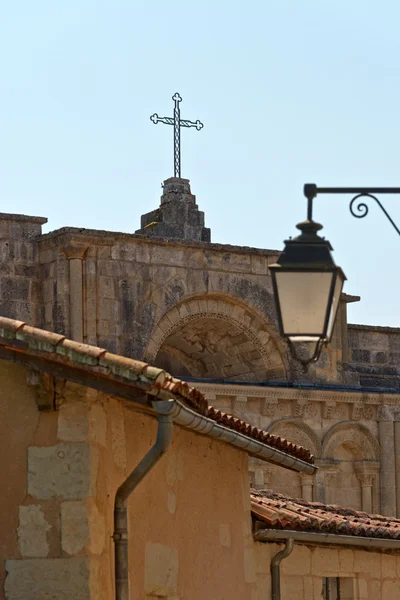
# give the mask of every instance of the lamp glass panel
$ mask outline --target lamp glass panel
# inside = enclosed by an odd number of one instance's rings
[[[286,271],[282,270],[276,272],[276,283],[283,327],[283,331],[285,335],[308,337],[313,336],[323,336],[328,304],[333,272],[312,272]]]
[[[339,270],[337,273],[332,301],[331,309],[328,323],[327,334],[327,339],[330,340],[335,322],[339,303],[344,281],[343,273]]]

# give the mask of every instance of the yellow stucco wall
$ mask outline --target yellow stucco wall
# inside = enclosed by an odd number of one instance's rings
[[[249,496],[249,482],[246,454],[228,446],[176,427],[169,451],[133,494],[129,502],[130,554],[132,599],[155,598],[186,598],[192,600],[237,598],[250,600],[255,577],[252,561],[252,544]],[[100,460],[105,477],[98,480],[99,500],[109,494],[111,499],[117,487],[148,450],[155,439],[156,424],[153,419],[122,408],[119,401],[111,401],[105,409],[112,427]],[[112,527],[112,502],[107,508],[107,526]]]
[[[52,444],[55,440],[55,435],[57,419],[55,414],[45,414],[39,415],[32,389],[27,384],[26,368],[7,362],[0,361],[0,476],[1,480],[0,511],[0,600],[4,600],[5,559],[20,557],[17,532],[19,506],[29,504],[29,499],[27,495],[27,464],[26,455],[28,446],[35,444],[43,446]]]
[[[3,482],[0,516],[0,567],[7,565],[8,577],[0,586],[0,598],[32,600],[66,594],[75,600],[113,600],[113,506],[116,489],[153,444],[156,432],[156,420],[132,410],[126,402],[71,384],[57,386],[57,412],[38,412],[33,390],[26,382],[26,369],[0,361],[0,436]],[[131,600],[205,600],[270,600],[270,560],[282,545],[254,542],[251,530],[247,455],[231,447],[175,427],[171,449],[131,496],[129,503],[129,552]],[[296,546],[292,555],[282,563],[282,600],[321,600],[323,576],[352,578],[352,600],[393,600],[399,597],[397,579],[400,575],[400,557],[359,550]]]

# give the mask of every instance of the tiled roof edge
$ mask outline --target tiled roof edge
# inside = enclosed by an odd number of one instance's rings
[[[104,349],[71,340],[62,335],[33,327],[22,321],[0,317],[0,345],[18,352],[32,354],[48,361],[56,362],[87,371],[98,377],[104,377],[136,387],[156,396],[161,392],[167,392],[200,414],[231,430],[310,464],[314,464],[314,458],[309,450],[288,441],[283,438],[268,433],[232,416],[217,410],[210,406],[202,393],[181,380],[175,378],[162,369],[151,366],[144,362],[111,353]],[[98,368],[102,369],[100,376]]]
[[[265,532],[269,530],[280,531],[284,533],[313,533],[360,538],[372,538],[388,540],[396,540],[400,549],[400,519],[344,508],[337,505],[328,505],[317,502],[308,502],[302,499],[297,499],[269,490],[251,490],[251,510],[253,517],[265,523]]]

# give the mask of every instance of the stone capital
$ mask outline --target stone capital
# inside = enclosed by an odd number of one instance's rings
[[[373,480],[374,478],[372,474],[360,473],[358,473],[357,476],[360,482],[361,487],[372,487],[373,485]]]
[[[376,476],[380,470],[380,463],[376,461],[369,461],[362,460],[353,462],[355,472],[360,482],[362,487],[367,487],[373,485],[373,481]]]
[[[329,401],[329,400],[324,402],[323,407],[323,418],[326,419],[330,419],[334,416],[334,412],[336,408],[336,402],[334,401]]]
[[[273,417],[277,411],[278,403],[278,399],[276,398],[269,397],[264,399],[261,402],[261,414],[264,416]]]
[[[390,405],[383,405],[378,408],[377,415],[377,421],[395,421],[400,420],[400,412],[399,407]]]
[[[79,259],[83,260],[90,246],[77,242],[70,242],[67,246],[63,247],[62,250],[69,260],[72,259]]]
[[[304,485],[313,485],[314,481],[314,475],[310,474],[302,473],[300,474],[301,484]]]
[[[308,402],[308,400],[302,399],[298,399],[295,401],[294,408],[294,416],[299,417],[304,417]]]
[[[234,397],[233,402],[233,410],[236,412],[242,412],[246,409],[247,403],[247,396],[239,395],[238,396]]]

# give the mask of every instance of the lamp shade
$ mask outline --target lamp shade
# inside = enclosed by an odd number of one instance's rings
[[[299,237],[285,241],[285,247],[276,264],[269,266],[271,274],[280,330],[281,334],[291,342],[313,342],[317,344],[329,342],[331,338],[344,282],[346,278],[341,268],[335,265],[331,253],[332,247],[328,241],[317,235],[317,232],[322,226],[312,221],[306,221],[297,226],[302,232]]]

